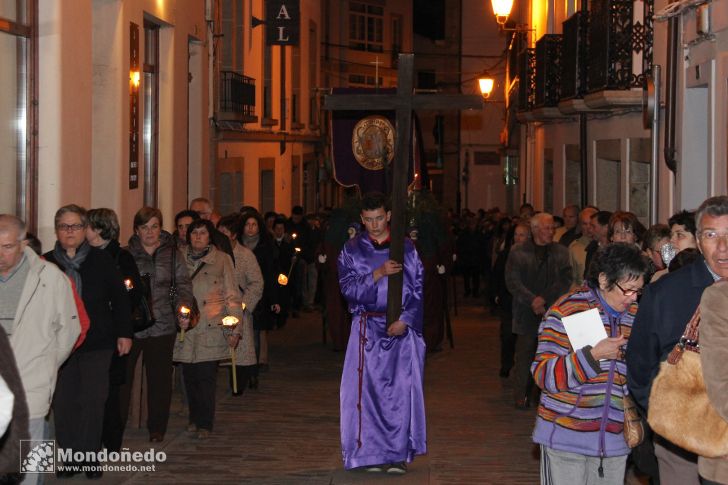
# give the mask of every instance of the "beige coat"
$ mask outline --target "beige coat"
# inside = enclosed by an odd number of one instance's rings
[[[185,260],[191,276],[201,262],[206,263],[192,281],[193,293],[197,301],[200,312],[200,320],[194,328],[186,331],[184,341],[176,340],[174,350],[174,362],[193,363],[230,359],[230,348],[223,334],[222,319],[229,314],[242,320],[241,296],[236,284],[232,260],[229,255],[212,247],[209,253],[199,261],[194,262],[185,253]],[[234,333],[243,335],[242,323],[235,328]]]
[[[47,416],[55,387],[58,369],[69,355],[81,331],[77,310],[70,281],[54,264],[44,261],[33,251],[26,247],[24,253],[30,267],[22,292],[9,338],[14,353],[27,400],[30,419]]]
[[[241,324],[242,338],[236,349],[236,365],[247,366],[256,364],[257,358],[255,352],[252,313],[263,295],[264,280],[255,255],[251,250],[238,243],[234,248],[236,281],[242,293],[242,301],[246,306],[243,325]]]
[[[711,403],[721,417],[728,422],[728,373],[726,373],[726,362],[728,362],[728,281],[722,281],[707,288],[704,292],[700,303],[701,319],[699,330],[699,335],[701,363],[708,396]],[[728,484],[728,456],[720,458],[709,458],[699,457],[699,472],[702,477],[720,483]]]

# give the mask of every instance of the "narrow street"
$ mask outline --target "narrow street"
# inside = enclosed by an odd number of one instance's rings
[[[334,352],[322,345],[320,312],[302,313],[299,319],[289,319],[287,326],[270,337],[271,360],[269,373],[261,374],[259,390],[248,390],[238,399],[227,395],[227,372],[219,372],[217,414],[214,432],[207,441],[194,440],[185,433],[186,417],[182,412],[181,395],[175,390],[168,434],[161,447],[167,456],[165,463],[158,463],[154,472],[105,473],[102,483],[175,483],[336,484],[359,484],[396,482],[402,484],[534,484],[538,482],[538,457],[530,440],[534,411],[517,411],[512,407],[510,386],[498,377],[498,322],[479,302],[460,300],[458,315],[453,317],[455,348],[451,350],[446,342],[443,350],[428,356],[425,372],[429,454],[416,459],[404,477],[343,470],[339,450],[338,391],[344,352]],[[132,450],[149,450],[145,429],[128,429],[125,444]],[[63,482],[87,481],[83,475]],[[52,477],[51,483],[62,482]]]

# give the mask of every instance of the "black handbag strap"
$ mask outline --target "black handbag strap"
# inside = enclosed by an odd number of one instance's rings
[[[172,288],[176,287],[176,258],[177,248],[173,246],[172,250],[172,254],[171,275],[170,285]]]
[[[204,261],[199,264],[199,265],[190,277],[190,280],[193,280],[199,273],[205,265],[206,264]]]

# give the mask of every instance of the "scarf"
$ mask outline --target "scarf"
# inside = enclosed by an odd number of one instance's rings
[[[90,251],[91,247],[86,241],[77,249],[74,258],[69,257],[58,241],[56,241],[53,253],[54,257],[61,267],[63,267],[65,273],[74,283],[79,296],[83,296],[82,279],[79,271],[81,266],[84,262]]]
[[[260,235],[256,234],[255,236],[248,236],[244,235],[243,238],[243,243],[249,250],[253,251],[256,247],[258,244],[260,239]]]
[[[193,250],[191,246],[188,247],[188,255],[189,259],[193,262],[196,262],[203,258],[210,253],[211,246],[209,245],[199,253],[193,251]]]

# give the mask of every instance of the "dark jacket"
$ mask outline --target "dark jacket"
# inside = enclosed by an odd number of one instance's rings
[[[275,324],[275,320],[274,315],[271,311],[271,306],[275,304],[281,304],[277,280],[278,274],[274,257],[273,244],[268,238],[261,238],[253,251],[259,264],[264,281],[263,295],[255,309],[253,316],[254,328],[260,330],[270,330],[274,328]]]
[[[104,249],[112,258],[115,262],[123,280],[129,279],[132,283],[133,288],[127,291],[131,307],[134,308],[139,304],[143,294],[143,285],[141,277],[134,258],[130,252],[120,246],[119,242],[112,239]]]
[[[298,223],[295,223],[291,217],[285,222],[286,233],[293,238],[293,234],[296,234],[296,238],[291,240],[292,246],[301,248],[301,255],[302,259],[309,263],[313,262],[315,247],[311,228],[305,218]]]
[[[29,412],[24,389],[14,355],[7,336],[4,330],[0,329],[0,374],[14,396],[12,419],[4,435],[0,436],[0,483],[3,483],[3,475],[7,473],[15,473],[19,472],[20,454],[19,445],[21,440],[29,439],[28,423],[29,419]]]
[[[133,334],[131,322],[131,310],[121,274],[117,268],[116,263],[108,253],[92,246],[86,258],[80,267],[82,286],[82,299],[90,320],[90,326],[84,343],[76,350],[80,352],[111,349],[116,349],[118,338],[131,338]],[[54,264],[65,272],[65,268],[57,261],[52,250],[44,255],[45,259]]]
[[[666,359],[669,353],[680,338],[686,326],[699,304],[704,289],[713,283],[713,278],[701,255],[697,261],[663,277],[646,287],[640,302],[627,349],[626,357],[628,376],[627,380],[630,392],[641,407],[647,411],[652,382],[658,372],[660,363]]]
[[[284,274],[288,275],[294,254],[294,246],[284,238],[279,242],[273,239],[272,244],[274,264],[276,274]],[[281,312],[284,316],[288,313],[290,302],[290,289],[288,285],[284,286],[277,284],[277,289],[279,293],[279,303],[282,307]]]
[[[571,268],[568,250],[564,246],[553,242],[547,245],[544,261],[538,261],[536,255],[535,244],[530,240],[511,249],[506,263],[505,276],[505,281],[507,289],[513,297],[513,332],[519,335],[536,335],[541,317],[533,313],[531,306],[533,299],[537,296],[544,298],[546,311],[560,297],[569,290],[571,282]]]
[[[173,254],[176,254],[174,270],[176,278],[177,294],[176,308],[182,305],[192,308],[193,302],[192,287],[184,260],[184,256],[177,250],[172,237],[169,233],[163,231],[160,237],[161,244],[152,255],[145,251],[137,234],[131,237],[127,249],[133,256],[141,275],[148,274],[151,283],[152,309],[156,321],[153,326],[134,335],[137,338],[154,337],[175,334],[177,330],[177,324],[175,311],[169,297],[171,281],[173,258]]]

